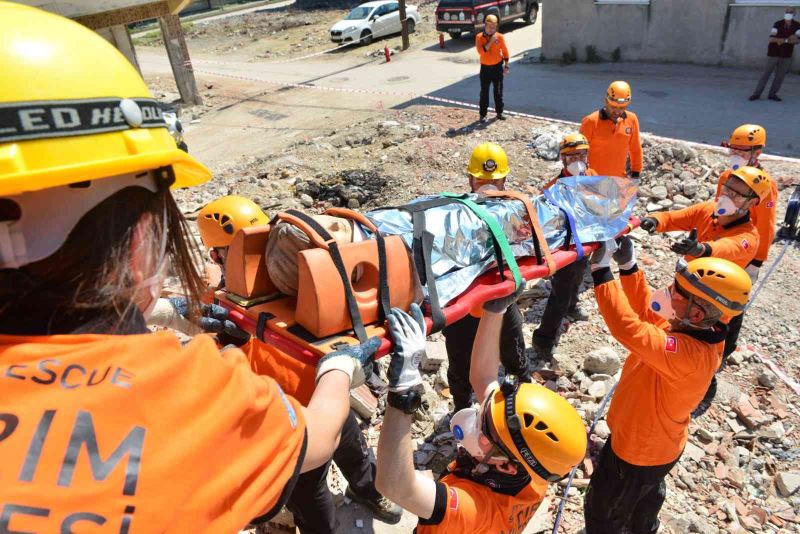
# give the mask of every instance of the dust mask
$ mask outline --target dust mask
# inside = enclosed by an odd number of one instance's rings
[[[493,184],[486,184],[479,187],[476,192],[480,192],[497,191],[499,190],[497,186]]]
[[[587,168],[586,163],[582,161],[574,161],[567,166],[567,171],[573,176],[579,176],[584,174]]]
[[[665,288],[654,292],[651,294],[650,305],[651,310],[664,319],[668,321],[676,318],[675,312],[672,306],[672,297],[669,288]]]
[[[729,159],[729,165],[731,169],[735,170],[742,166],[748,165],[749,161],[742,157],[738,155],[731,155]]]
[[[466,408],[455,413],[452,417],[450,423],[450,428],[458,442],[472,457],[481,460],[484,454],[480,446],[480,423],[479,408]]]
[[[737,206],[734,203],[729,197],[721,194],[716,203],[715,208],[715,214],[718,216],[727,216],[734,215],[738,210]]]
[[[794,17],[795,16],[791,13],[785,13],[783,18],[784,18],[785,21],[792,21]]]

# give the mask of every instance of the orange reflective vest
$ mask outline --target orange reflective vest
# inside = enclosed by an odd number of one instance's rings
[[[698,241],[709,244],[711,248],[710,256],[726,259],[744,268],[753,259],[759,244],[759,236],[748,215],[723,226],[714,215],[715,201],[708,201],[673,211],[657,213],[650,215],[658,220],[657,232],[680,231],[689,231],[696,227]],[[687,261],[695,258],[691,256],[686,256]]]
[[[601,109],[583,118],[581,123],[580,132],[589,140],[589,166],[595,170],[601,175],[622,177],[626,176],[626,165],[629,155],[631,172],[641,173],[643,165],[643,158],[638,119],[632,111],[626,111],[616,124],[606,117],[605,111]]]
[[[679,457],[687,440],[690,415],[704,396],[711,380],[720,364],[727,328],[719,323],[714,329],[689,332],[674,332],[669,330],[669,324],[649,309],[650,290],[643,274],[635,268],[627,274],[621,274],[619,283],[614,281],[610,269],[603,269],[594,273],[596,298],[599,309],[612,336],[630,352],[623,369],[607,418],[613,436],[612,447],[615,453],[626,462],[640,466],[666,465]]]
[[[515,495],[506,495],[494,492],[490,487],[450,474],[446,474],[437,484],[437,497],[432,517],[428,520],[421,520],[416,529],[416,534],[462,534],[466,533],[521,534],[538,507],[547,489],[547,483],[540,479],[532,482]]]
[[[771,188],[769,196],[750,209],[750,218],[755,226],[759,237],[759,243],[752,262],[760,266],[767,259],[770,247],[774,239],[776,231],[776,209],[778,198],[778,188],[774,179],[771,183]],[[722,185],[727,181],[731,174],[731,170],[726,170],[720,176],[717,187],[716,196],[719,197]]]
[[[299,403],[285,395],[272,379],[253,374],[244,354],[238,349],[219,351],[211,337],[200,334],[182,348],[174,335],[164,332],[133,335],[104,335],[0,336],[0,525],[17,532],[237,532],[256,517],[277,512],[287,499],[303,461],[306,442],[305,424]]]

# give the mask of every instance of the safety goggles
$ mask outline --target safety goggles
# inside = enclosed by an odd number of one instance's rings
[[[688,270],[688,263],[684,258],[680,258],[676,265],[676,278],[680,277],[706,297],[719,303],[730,310],[739,311],[743,311],[745,305],[732,301],[704,284],[697,276]],[[685,295],[689,293],[682,290],[677,283],[674,283],[675,288],[684,292],[678,294]],[[689,294],[689,298],[693,295]]]
[[[623,107],[630,103],[631,99],[631,97],[630,96],[626,98],[612,98],[607,96],[606,99],[609,103],[616,106]]]
[[[513,443],[520,456],[528,466],[536,475],[550,483],[560,481],[567,476],[552,473],[542,466],[528,446],[521,431],[522,423],[516,413],[516,395],[519,389],[519,379],[513,375],[507,375],[499,388],[504,397],[504,411],[509,432]],[[482,411],[482,431],[492,444],[493,448],[490,454],[496,449],[501,452],[504,458],[513,459],[517,458],[503,445],[492,424],[488,415],[488,403],[494,395],[490,395],[485,402]],[[489,453],[485,457],[490,458]]]
[[[722,186],[723,189],[729,193],[725,196],[729,196],[733,200],[740,199],[745,200],[749,200],[757,198],[757,195],[751,194],[745,194],[731,187],[728,183],[724,183]]]

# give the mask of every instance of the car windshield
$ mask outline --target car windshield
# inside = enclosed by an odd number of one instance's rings
[[[345,20],[359,20],[366,19],[371,11],[372,11],[372,7],[357,7],[350,11]]]

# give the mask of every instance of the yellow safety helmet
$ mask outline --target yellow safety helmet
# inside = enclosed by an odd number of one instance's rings
[[[751,124],[745,124],[736,128],[732,133],[729,140],[728,146],[737,149],[742,149],[746,150],[753,149],[762,149],[766,144],[766,132],[764,128],[759,125]]]
[[[471,155],[467,171],[473,177],[480,180],[496,180],[504,178],[509,172],[509,167],[506,153],[500,145],[489,142],[477,145]]]
[[[498,23],[498,19],[496,15],[492,14],[486,15],[485,22],[488,22],[496,24]]]
[[[200,236],[204,246],[208,248],[229,246],[235,234],[241,229],[247,227],[265,225],[270,221],[260,207],[251,200],[240,196],[224,196],[210,203],[201,209],[197,221]]]
[[[568,154],[582,150],[589,150],[589,142],[583,134],[579,133],[574,133],[565,135],[562,140],[560,146],[560,155]]]
[[[136,70],[125,57],[101,36],[76,22],[42,10],[14,3],[0,2],[0,70],[3,74],[3,82],[0,86],[0,196],[10,196],[80,182],[169,167],[174,171],[174,188],[201,184],[211,177],[210,171],[186,153],[178,149],[168,131],[159,105]]]
[[[771,178],[767,172],[756,167],[746,166],[742,166],[731,171],[731,176],[738,178],[748,185],[754,191],[761,201],[768,197],[771,191]]]
[[[631,87],[626,81],[614,81],[609,86],[605,97],[607,104],[613,107],[625,108],[630,104],[631,98]]]
[[[529,473],[549,482],[557,481],[567,475],[585,456],[587,444],[586,428],[580,416],[567,400],[556,393],[538,384],[532,383],[518,383],[514,377],[506,377],[501,387],[495,390],[486,401],[488,405],[484,411],[484,435],[490,438],[505,454],[521,463]],[[491,418],[488,426],[487,416]]]
[[[733,317],[741,314],[749,299],[752,283],[750,278],[746,271],[731,261],[714,257],[704,257],[695,259],[687,263],[683,258],[678,261],[675,278],[677,285],[686,292],[699,298],[713,305],[726,317]]]

